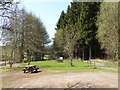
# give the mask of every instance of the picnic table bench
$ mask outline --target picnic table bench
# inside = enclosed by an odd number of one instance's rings
[[[25,66],[23,70],[25,74],[26,72],[26,71],[31,73],[36,72],[38,71],[36,70],[40,69],[35,66],[37,65],[27,65],[29,66]]]

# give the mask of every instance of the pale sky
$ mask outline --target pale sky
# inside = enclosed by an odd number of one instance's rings
[[[69,4],[70,4],[70,0],[25,0],[21,1],[22,6],[28,11],[31,12],[41,19],[45,26],[48,33],[50,37],[51,40],[53,37],[54,37],[56,24],[59,18],[62,11],[62,10],[66,11]]]

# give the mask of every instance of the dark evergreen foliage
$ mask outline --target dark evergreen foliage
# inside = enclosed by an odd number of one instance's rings
[[[102,57],[102,51],[100,47],[100,44],[96,38],[96,33],[98,29],[96,26],[97,14],[99,11],[100,7],[100,3],[98,2],[71,2],[71,5],[68,5],[68,8],[66,14],[63,10],[61,13],[60,17],[56,26],[57,26],[56,31],[57,31],[55,35],[54,42],[54,50],[56,46],[60,48],[59,50],[57,47],[57,51],[54,52],[56,53],[61,52],[62,54],[62,55],[66,55],[66,52],[64,52],[65,43],[68,41],[63,40],[68,37],[64,37],[68,34],[65,32],[65,28],[68,27],[69,27],[68,31],[69,30],[71,29],[70,26],[75,27],[77,28],[72,29],[71,34],[73,32],[78,33],[77,30],[79,30],[79,38],[76,42],[73,54],[74,54],[74,58],[80,58],[84,59],[95,58]],[[61,54],[59,54],[60,57]],[[63,38],[60,38],[61,37]]]

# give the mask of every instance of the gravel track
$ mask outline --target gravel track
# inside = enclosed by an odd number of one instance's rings
[[[52,72],[52,73],[47,71],[37,72],[39,73],[35,73],[29,74],[31,73],[25,73],[25,75],[22,71],[12,70],[14,71],[10,71],[2,73],[2,87],[5,88],[67,88],[73,85],[75,89],[76,87],[83,88],[90,88],[88,87],[95,88],[118,88],[118,73],[114,73],[100,72],[67,72],[69,73]],[[75,84],[77,85],[74,85]]]

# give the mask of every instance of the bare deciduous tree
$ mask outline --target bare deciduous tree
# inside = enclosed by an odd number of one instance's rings
[[[65,31],[66,35],[65,40],[66,41],[65,45],[65,49],[67,52],[70,59],[70,65],[73,66],[74,66],[72,62],[73,62],[73,53],[75,49],[75,45],[76,45],[78,39],[80,39],[80,29],[79,31],[76,27],[76,25],[72,26],[69,27],[71,28],[66,28],[66,33]]]

